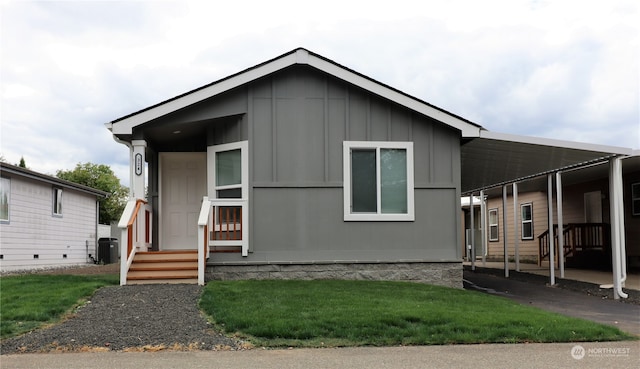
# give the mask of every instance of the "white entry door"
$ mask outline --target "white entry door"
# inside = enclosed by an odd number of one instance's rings
[[[206,152],[172,153],[160,153],[160,225],[160,250],[196,249],[198,244],[197,237],[197,221],[203,197],[207,195],[207,156]]]

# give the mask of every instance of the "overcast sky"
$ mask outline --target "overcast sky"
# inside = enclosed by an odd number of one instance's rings
[[[128,184],[128,148],[115,142],[103,124],[260,63],[301,46],[381,82],[475,122],[492,131],[635,148],[640,148],[639,85],[639,2],[635,0],[469,0],[259,1],[45,1],[41,2],[0,0],[0,57],[1,111],[0,152],[7,162],[17,164],[22,156],[30,169],[49,174],[86,162],[110,165],[124,184]]]

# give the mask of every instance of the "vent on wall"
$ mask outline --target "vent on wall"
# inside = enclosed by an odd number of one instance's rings
[[[39,257],[39,255],[38,254],[34,254],[33,257],[34,259],[38,259]]]

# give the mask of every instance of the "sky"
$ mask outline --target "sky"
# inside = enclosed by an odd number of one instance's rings
[[[115,142],[103,124],[253,66],[302,46],[349,68],[497,132],[640,149],[640,3],[636,0],[450,0],[278,1],[0,1],[0,153],[6,162],[17,165],[22,156],[30,169],[47,174],[72,169],[79,163],[109,164],[124,185],[128,185],[129,149]]]

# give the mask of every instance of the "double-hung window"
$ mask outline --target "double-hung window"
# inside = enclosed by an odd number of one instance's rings
[[[521,204],[521,238],[524,240],[533,240],[533,228],[532,207],[531,203]]]
[[[389,142],[345,141],[343,145],[344,193],[344,221],[414,221],[413,142]]]
[[[62,216],[62,198],[63,190],[60,188],[53,188],[53,197],[52,201],[53,207],[53,215],[56,216]]]
[[[489,241],[499,241],[499,232],[498,213],[498,209],[490,209],[489,212]]]
[[[10,197],[10,179],[2,177],[0,179],[0,222],[9,222]]]

